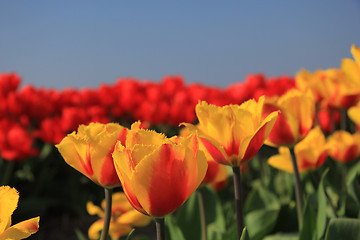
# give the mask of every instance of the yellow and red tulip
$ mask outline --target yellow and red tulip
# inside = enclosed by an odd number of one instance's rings
[[[204,146],[213,159],[219,163],[234,167],[239,166],[253,158],[257,153],[270,132],[275,122],[278,113],[276,111],[271,113],[263,120],[262,115],[264,97],[260,97],[258,103],[254,100],[249,100],[240,105],[228,105],[221,107],[209,104],[204,101],[198,103],[195,110],[199,121],[199,125],[183,124],[193,132],[197,132]]]
[[[320,128],[321,127],[317,127],[312,129],[305,138],[294,146],[294,151],[297,165],[299,172],[304,172],[314,170],[321,166],[325,161],[328,155],[328,147],[326,143],[325,137]],[[269,158],[268,163],[272,166],[281,170],[291,173],[293,173],[293,169],[290,151],[288,147],[279,147],[279,154],[273,156]]]
[[[158,218],[163,217],[179,208],[191,194],[195,191],[202,181],[206,173],[207,167],[206,159],[203,152],[199,151],[197,136],[193,135],[185,138],[170,139],[161,134],[148,130],[140,129],[138,123],[134,123],[128,132],[125,144],[119,141],[116,145],[113,155],[116,170],[120,179],[124,191],[129,201],[133,207],[142,213]]]
[[[348,132],[343,130],[339,130],[330,135],[327,140],[329,149],[329,154],[334,160],[339,161],[344,163],[354,161],[360,154],[360,134],[359,132],[352,134]]]
[[[351,59],[344,59],[343,58],[341,67],[342,69],[352,81],[356,84],[359,89],[360,87],[360,48],[359,48],[354,45],[352,45],[351,50],[351,52],[355,61]]]
[[[202,144],[201,139],[198,138],[199,142],[199,151],[203,151],[204,154],[207,160],[208,166],[206,174],[202,182],[202,184],[207,184],[209,185],[217,191],[223,189],[227,184],[229,175],[228,172],[228,168],[226,165],[220,164],[214,160],[212,156],[208,153],[204,145]],[[187,137],[191,135],[191,133],[188,128],[185,127],[180,130],[180,137]],[[176,140],[181,138],[177,137],[173,138]]]
[[[326,70],[318,70],[313,73],[303,70],[296,76],[296,82],[298,87],[304,91],[309,89],[313,94],[317,101],[325,101],[330,107],[341,108],[348,108],[354,105],[360,98],[360,81],[358,86],[342,69],[328,69]]]
[[[76,134],[75,131],[68,135],[58,144],[56,146],[66,162],[71,166],[89,178],[94,182],[102,186],[109,188],[120,186],[120,181],[116,173],[112,157],[112,153],[116,143],[119,140],[124,143],[126,137],[127,129],[118,124],[112,123],[105,124],[97,123],[90,123],[88,126],[80,125]]]
[[[0,240],[17,240],[24,239],[37,232],[39,228],[39,219],[41,218],[37,217],[27,220],[21,222],[11,226],[11,217],[14,211],[17,207],[18,202],[19,198],[19,194],[16,189],[12,188],[8,186],[1,186],[0,189]]]
[[[151,222],[151,218],[145,215],[140,213],[132,207],[126,198],[124,193],[119,192],[112,194],[112,209],[110,225],[109,230],[109,234],[112,239],[117,239],[127,234],[131,231],[133,227],[142,227],[147,225]],[[93,223],[89,228],[88,233],[89,239],[99,239],[99,233],[102,229],[104,221],[105,200],[101,203],[101,207],[99,207],[90,202],[87,203],[87,210],[89,214],[94,215],[98,215],[101,219]]]
[[[265,118],[271,113],[275,111],[280,111],[279,115],[265,143],[266,144],[272,146],[292,146],[302,140],[310,130],[313,125],[315,113],[315,104],[313,96],[309,92],[305,93],[295,89],[289,91],[281,97],[267,100],[264,105],[263,112]]]

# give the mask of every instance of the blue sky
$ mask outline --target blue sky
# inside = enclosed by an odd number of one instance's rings
[[[261,72],[271,77],[286,74],[295,75],[302,67],[311,70],[339,67],[342,58],[351,57],[350,51],[351,43],[360,46],[360,1],[356,0],[341,1],[337,0],[309,1],[230,1],[201,0],[195,1],[151,1],[89,0],[17,1],[5,0],[0,2],[0,72],[16,72],[22,76],[24,84],[32,84],[38,87],[54,87],[60,89],[67,87],[96,87],[103,83],[113,84],[119,77],[133,77],[143,80],[159,81],[163,76],[181,74],[188,83],[196,82],[223,87],[243,80],[247,74]]]

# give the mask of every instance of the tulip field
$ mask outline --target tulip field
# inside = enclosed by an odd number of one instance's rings
[[[119,79],[113,84],[102,84],[98,88],[66,89],[60,90],[34,87],[30,85],[21,86],[21,77],[15,73],[0,73],[0,240],[6,239],[131,240],[171,239],[176,240],[318,240],[360,240],[360,49],[354,45],[350,49],[353,59],[341,59],[339,68],[317,70],[313,72],[303,69],[292,76],[267,77],[262,74],[249,74],[244,81],[222,88],[193,83],[189,84],[180,76],[166,76],[159,82],[129,78]]]

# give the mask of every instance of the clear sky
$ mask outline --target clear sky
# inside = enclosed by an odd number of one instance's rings
[[[23,77],[23,84],[32,84],[38,87],[55,87],[59,89],[66,87],[97,87],[101,83],[114,83],[117,78],[130,76],[143,80],[159,81],[163,76],[181,74],[188,83],[196,82],[223,87],[243,80],[247,74],[261,72],[269,76],[288,74],[293,75],[302,68],[312,70],[339,67],[342,58],[351,57],[350,51],[351,43],[360,46],[360,0],[341,0],[298,1],[280,0],[276,1],[194,0],[175,1],[145,0],[130,1],[122,0],[37,0],[27,1],[1,0],[0,5],[0,72],[15,71]]]

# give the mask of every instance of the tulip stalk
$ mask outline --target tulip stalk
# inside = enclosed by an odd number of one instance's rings
[[[155,218],[156,228],[156,230],[157,240],[165,240],[165,225],[164,218]]]
[[[234,167],[233,168],[233,174],[234,186],[236,210],[237,230],[237,239],[240,239],[241,237],[244,226],[244,222],[242,205],[241,196],[241,191],[240,172],[240,167],[238,166]]]
[[[198,192],[199,206],[200,211],[201,229],[201,240],[207,240],[207,231],[206,215],[205,204],[204,197],[202,192],[202,188],[200,187],[197,192]]]
[[[301,229],[302,221],[302,188],[301,184],[300,179],[298,168],[295,155],[294,148],[292,147],[290,148],[289,148],[291,155],[292,164],[293,168],[293,173],[295,184],[295,193],[296,201],[297,213],[299,230]]]
[[[112,194],[113,190],[109,188],[105,188],[105,201],[106,205],[105,206],[104,221],[103,228],[101,234],[100,240],[106,240],[108,236],[109,229],[111,217],[112,201]]]

